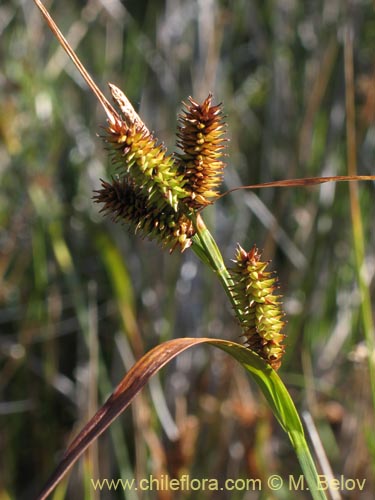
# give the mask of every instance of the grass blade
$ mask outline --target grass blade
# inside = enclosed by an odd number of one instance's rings
[[[303,428],[298,414],[286,388],[275,371],[257,355],[243,346],[226,340],[203,338],[182,338],[169,341],[157,346],[141,358],[129,371],[106,402],[93,417],[73,441],[66,451],[60,463],[46,484],[37,500],[42,500],[46,498],[93,441],[97,439],[128,406],[152,376],[179,354],[189,348],[199,344],[208,343],[223,350],[235,358],[252,375],[264,394],[280,424],[289,437],[297,455],[314,500],[322,500],[326,498],[324,492],[319,489],[317,472],[304,436]]]

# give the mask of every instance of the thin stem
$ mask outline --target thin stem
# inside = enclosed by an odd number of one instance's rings
[[[200,214],[197,214],[193,220],[196,230],[196,234],[193,239],[192,249],[203,262],[210,267],[213,272],[217,275],[227,295],[238,318],[240,318],[240,311],[237,302],[233,293],[233,281],[227,267],[225,266],[223,258],[215,240],[206,226]]]
[[[34,0],[34,2],[41,12],[45,19],[50,29],[72,61],[88,85],[99,101],[107,115],[110,122],[113,123],[116,118],[119,119],[118,113],[106,98],[102,92],[98,87],[68,42],[63,35],[43,4],[40,0]]]
[[[359,201],[358,184],[354,182],[349,184],[349,188],[354,250],[360,295],[361,297],[361,312],[365,338],[368,351],[369,368],[373,407],[375,408],[375,367],[374,354],[375,350],[374,339],[374,324],[372,318],[371,300],[369,288],[366,282],[365,249],[361,209]],[[356,159],[357,153],[355,122],[354,81],[353,46],[353,35],[351,27],[347,26],[345,37],[344,49],[346,101],[346,121],[348,173],[355,176],[357,172],[357,163]]]
[[[262,183],[251,185],[239,186],[226,191],[218,196],[217,199],[221,198],[231,193],[241,190],[250,190],[274,187],[308,187],[330,182],[341,182],[364,181],[375,181],[375,175],[346,175],[344,176],[311,177],[292,179],[287,179]]]

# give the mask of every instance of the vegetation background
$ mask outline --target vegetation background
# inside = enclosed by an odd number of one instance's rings
[[[98,135],[106,116],[52,36],[31,0],[1,0],[0,7],[0,185],[0,499],[30,499],[38,491],[74,434],[83,426],[140,355],[165,339],[187,336],[214,336],[237,340],[240,331],[218,282],[189,251],[171,254],[101,217],[91,199],[93,190],[114,173]],[[176,118],[187,95],[201,101],[212,90],[216,102],[223,102],[228,125],[228,154],[224,188],[295,177],[348,174],[344,63],[344,34],[353,33],[358,174],[375,174],[375,5],[369,0],[272,0],[110,0],[64,0],[45,3],[101,89],[109,80],[124,90],[146,123],[171,150],[175,147]],[[367,480],[365,492],[341,492],[344,498],[373,499],[375,458],[374,419],[355,262],[348,184],[328,184],[321,187],[255,190],[232,193],[205,211],[205,218],[229,263],[238,241],[248,250],[256,242],[278,272],[287,316],[287,352],[280,372],[306,422],[309,436],[315,429],[334,474]],[[299,476],[300,469],[289,443],[246,373],[222,352],[200,346],[183,355],[162,371],[118,422],[98,442],[70,476],[67,499],[98,498],[88,478],[126,478],[187,473],[192,478],[266,478],[274,473]],[[366,257],[366,282],[373,298],[375,265],[374,182],[359,184]],[[222,493],[222,499],[291,498],[288,490]],[[141,498],[121,491],[101,494],[100,498]],[[174,498],[212,498],[207,493],[177,494]],[[142,498],[173,498],[166,491]],[[307,493],[297,492],[295,498],[308,498]]]

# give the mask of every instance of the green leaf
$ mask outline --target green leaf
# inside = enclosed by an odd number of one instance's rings
[[[40,494],[38,500],[44,500],[53,490],[91,443],[100,436],[121,413],[125,410],[151,377],[176,356],[187,349],[196,345],[206,343],[222,349],[235,358],[255,379],[270,405],[278,421],[288,435],[295,450],[314,500],[322,500],[326,498],[324,492],[319,490],[318,475],[305,439],[302,425],[290,395],[276,372],[264,361],[259,356],[243,346],[236,343],[220,339],[200,338],[182,338],[169,341],[157,346],[142,357],[128,372],[109,398],[76,437],[66,451],[61,461]]]
[[[212,339],[210,343],[225,351],[241,363],[244,367],[253,377],[265,396],[274,414],[281,426],[288,435],[295,451],[308,485],[309,489],[314,500],[326,499],[324,492],[320,487],[318,474],[305,438],[303,427],[297,411],[289,393],[278,375],[262,358],[252,351],[241,345],[222,340],[218,341]]]

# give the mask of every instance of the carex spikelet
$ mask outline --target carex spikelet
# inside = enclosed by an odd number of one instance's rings
[[[221,160],[225,143],[224,135],[225,127],[222,114],[221,105],[212,105],[212,96],[211,93],[200,105],[190,97],[188,103],[183,103],[185,108],[179,117],[178,138],[177,144],[182,152],[175,154],[179,164],[179,171],[185,179],[184,189],[188,192],[188,197],[185,201],[187,205],[195,209],[201,209],[213,202],[218,195],[217,189],[222,181],[224,164]]]
[[[282,343],[285,337],[282,331],[284,324],[284,313],[281,308],[280,296],[273,294],[278,285],[274,273],[266,271],[268,263],[261,261],[261,254],[255,245],[249,252],[238,246],[231,274],[233,281],[233,291],[238,307],[238,315],[246,342],[246,346],[257,353],[269,363],[276,371],[280,366],[285,347]]]
[[[95,191],[94,201],[103,204],[100,212],[111,215],[115,222],[120,221],[128,224],[135,232],[139,232],[142,236],[150,239],[154,239],[163,245],[172,249],[179,245],[182,252],[191,245],[191,238],[195,232],[191,221],[182,211],[176,212],[171,206],[167,205],[160,211],[160,207],[151,203],[147,196],[131,177],[127,176],[120,178],[115,178],[111,182],[101,181],[102,185],[101,189]]]
[[[150,202],[162,209],[167,205],[171,206],[177,213],[180,200],[186,198],[187,192],[183,189],[184,181],[183,176],[178,174],[177,167],[172,156],[168,155],[163,145],[157,143],[157,141],[145,126],[136,122],[130,124],[122,119],[108,125],[103,139],[106,143],[114,165],[118,167],[118,172],[120,176],[127,174],[131,176],[138,187],[147,197]]]

